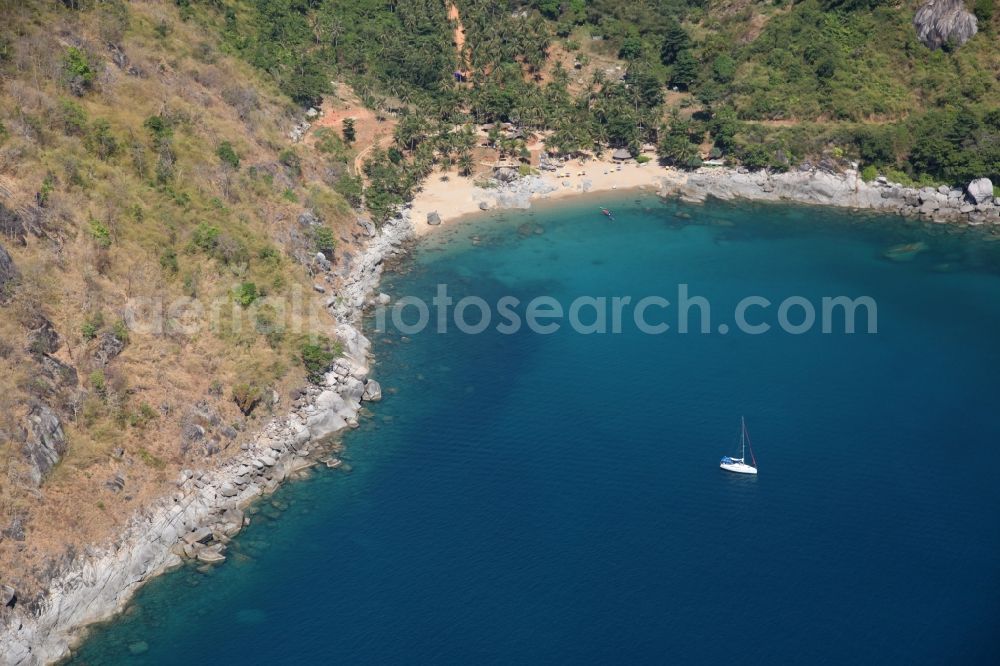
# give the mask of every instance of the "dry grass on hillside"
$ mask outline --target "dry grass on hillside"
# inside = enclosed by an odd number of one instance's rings
[[[324,182],[326,158],[302,144],[292,146],[287,134],[300,115],[257,71],[223,53],[214,37],[194,20],[182,21],[174,2],[103,3],[99,8],[73,12],[56,3],[0,1],[6,59],[1,60],[0,119],[8,134],[0,144],[0,203],[10,210],[37,215],[44,229],[40,237],[0,238],[23,274],[15,301],[0,311],[0,531],[27,513],[26,539],[0,538],[0,579],[15,581],[25,598],[65,550],[101,540],[151,498],[164,494],[180,468],[204,466],[230,454],[268,414],[266,402],[247,420],[230,397],[236,384],[258,385],[265,397],[303,382],[297,351],[301,336],[293,329],[271,337],[259,332],[248,312],[234,305],[234,288],[251,281],[264,294],[279,296],[296,291],[319,310],[308,269],[292,257],[316,254],[296,219],[306,207],[315,210],[342,245],[355,242],[354,213]],[[100,314],[99,333],[118,330],[131,301],[170,303],[185,296],[210,311],[214,302],[226,305],[217,326],[193,333],[129,331],[123,353],[105,366],[94,358],[99,343],[83,331]],[[66,456],[38,489],[24,480],[24,417],[32,401],[49,402],[60,415],[69,444]],[[65,390],[74,400],[43,395],[31,384],[39,363],[25,348],[35,316],[48,318],[62,341],[54,357],[77,369],[78,384]],[[239,437],[221,440],[213,457],[180,448],[182,425],[199,400],[218,413],[220,425],[237,425]],[[171,128],[172,176],[157,184],[156,170],[163,157],[146,122],[152,115],[164,119]],[[78,97],[67,83],[66,62],[72,48],[84,54],[94,73],[92,84]],[[118,148],[109,156],[95,150],[96,127],[104,121]],[[216,150],[227,141],[239,157],[238,169],[222,162]],[[125,489],[114,493],[105,484],[118,473],[126,477]],[[196,241],[206,228],[218,235],[212,249]],[[238,331],[231,312],[246,319]]]

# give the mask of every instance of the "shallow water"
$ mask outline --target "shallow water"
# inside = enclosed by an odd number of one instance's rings
[[[581,335],[565,328],[554,334],[372,333],[386,399],[360,430],[346,437],[351,474],[325,470],[260,502],[252,525],[233,542],[227,563],[205,575],[187,567],[149,583],[123,617],[97,630],[73,663],[278,662],[646,662],[995,663],[1000,655],[1000,521],[994,516],[1000,494],[992,462],[1000,436],[997,379],[1000,368],[1000,244],[902,221],[814,208],[711,203],[697,207],[629,195],[614,201],[615,223],[602,218],[591,201],[496,214],[431,238],[382,286],[389,294],[430,296],[445,282],[454,297],[556,297],[664,295],[673,302],[679,282],[712,303],[712,333],[644,335],[626,320],[622,334]],[[740,299],[753,294],[770,298],[870,295],[878,304],[878,334],[718,334]],[[733,476],[717,468],[720,455],[736,453],[739,415],[746,415],[760,469],[758,477]],[[885,259],[887,248],[917,241],[928,246],[918,253]]]

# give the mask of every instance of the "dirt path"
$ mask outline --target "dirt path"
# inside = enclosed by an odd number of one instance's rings
[[[325,127],[341,134],[344,119],[350,118],[354,120],[356,137],[353,147],[358,151],[352,161],[356,173],[360,173],[364,160],[375,147],[386,147],[391,144],[396,123],[393,117],[381,119],[375,111],[365,107],[355,93],[347,85],[339,85],[340,97],[329,96],[324,102],[322,115],[313,123],[313,130],[307,135],[306,142],[315,141],[315,130]]]
[[[453,40],[455,44],[459,61],[465,70],[469,70],[469,64],[463,52],[465,41],[465,33],[458,7],[454,3],[450,3],[448,7],[448,20],[456,22]]]
[[[354,157],[354,168],[356,174],[361,174],[364,160],[369,153],[373,151],[377,147],[385,148],[392,144],[393,138],[392,132],[378,137],[374,142],[363,149]]]

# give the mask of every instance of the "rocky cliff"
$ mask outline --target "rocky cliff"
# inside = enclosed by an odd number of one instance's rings
[[[957,47],[963,45],[976,34],[978,29],[976,17],[966,9],[963,0],[929,0],[916,11],[913,22],[918,38],[927,48],[936,49],[946,46]]]

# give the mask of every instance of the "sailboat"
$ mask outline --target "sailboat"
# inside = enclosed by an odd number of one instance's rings
[[[745,423],[745,419],[741,417],[741,458],[734,458],[727,456],[722,457],[720,464],[720,468],[731,472],[745,474],[751,474],[755,475],[758,473],[756,461],[753,453]],[[748,447],[750,448],[752,465],[745,462],[745,452]]]

